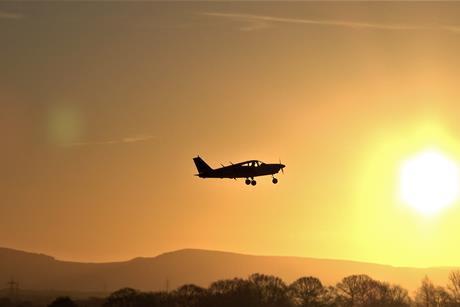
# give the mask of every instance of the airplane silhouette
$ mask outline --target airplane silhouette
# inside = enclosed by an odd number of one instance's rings
[[[257,182],[253,178],[259,176],[272,175],[272,182],[275,184],[279,181],[273,176],[281,170],[284,174],[284,170],[285,165],[280,163],[276,164],[267,164],[258,160],[250,160],[230,165],[215,169],[213,169],[200,157],[198,156],[193,159],[199,174],[194,175],[202,178],[227,178],[231,179],[242,178],[246,178],[245,182],[246,184],[255,186]]]

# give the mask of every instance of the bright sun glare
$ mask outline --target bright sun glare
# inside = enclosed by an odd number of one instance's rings
[[[413,207],[418,211],[424,214],[432,214],[450,205],[457,200],[459,196],[460,180],[460,174],[459,167],[455,161],[451,160],[439,151],[435,150],[427,150],[417,154],[403,162],[400,171],[400,194],[402,201]]]

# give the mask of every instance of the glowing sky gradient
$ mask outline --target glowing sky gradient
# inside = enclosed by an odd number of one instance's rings
[[[406,158],[430,146],[460,160],[459,92],[460,60],[460,3],[404,2],[354,3],[334,2],[67,2],[0,2],[0,142],[0,246],[47,253],[67,260],[108,261],[155,255],[165,251],[189,247],[233,251],[253,254],[288,255],[357,260],[396,265],[419,266],[460,265],[460,248],[456,239],[460,214],[459,203],[433,216],[423,216],[398,201],[396,184],[399,165]],[[259,180],[257,187],[247,187],[243,181],[196,179],[192,157],[199,154],[213,166],[250,159],[284,163],[288,166],[275,187],[268,178]]]

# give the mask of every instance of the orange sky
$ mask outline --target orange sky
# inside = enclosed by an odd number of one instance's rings
[[[0,159],[0,246],[47,253],[61,259],[91,261],[120,260],[188,247],[223,250],[256,254],[289,255],[358,260],[396,265],[419,266],[459,265],[460,249],[455,238],[460,214],[459,203],[434,216],[424,217],[396,200],[398,166],[405,157],[431,145],[459,159],[459,98],[460,6],[456,3],[386,3],[168,2],[0,3],[0,136],[3,143]],[[287,167],[277,186],[264,177],[255,188],[230,180],[203,180],[196,177],[192,157],[199,154],[213,166],[250,159],[277,162],[280,157]]]

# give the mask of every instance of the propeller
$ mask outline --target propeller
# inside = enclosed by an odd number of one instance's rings
[[[283,168],[282,166],[281,171],[284,176],[284,167]],[[279,159],[279,164],[282,164],[280,157]]]

